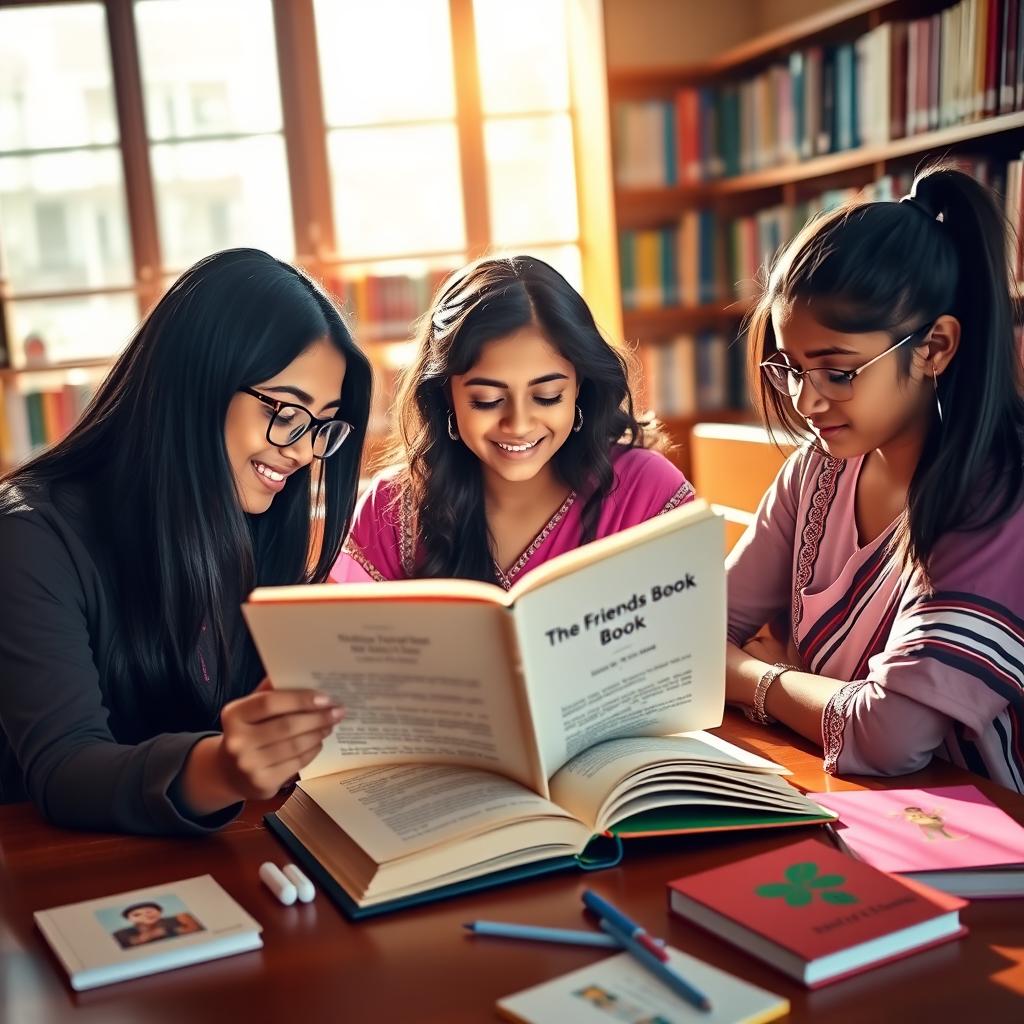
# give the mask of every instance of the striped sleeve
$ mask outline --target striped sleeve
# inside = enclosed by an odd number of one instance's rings
[[[939,591],[913,601],[898,614],[884,650],[870,659],[868,677],[835,693],[822,718],[826,767],[839,772],[872,771],[881,774],[897,774],[924,766],[933,752],[1024,793],[1024,622],[1006,604],[965,591]]]

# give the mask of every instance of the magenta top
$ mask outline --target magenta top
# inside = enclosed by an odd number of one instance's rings
[[[794,640],[808,672],[851,682],[832,696],[821,717],[825,768],[832,773],[906,774],[924,767],[934,754],[1024,793],[1024,588],[1020,576],[1024,560],[1024,505],[1000,523],[979,531],[950,533],[939,540],[931,562],[931,592],[917,573],[906,576],[886,556],[895,523],[869,544],[859,545],[855,513],[856,484],[864,457],[841,461],[805,448],[791,456],[763,498],[752,523],[727,560],[730,641],[741,646],[764,624],[788,612]]]
[[[414,512],[408,492],[403,489],[399,477],[387,474],[377,477],[359,501],[348,541],[330,576],[335,581],[397,580],[414,577],[420,555]],[[610,455],[615,481],[611,492],[602,503],[595,539],[613,534],[692,500],[695,492],[681,472],[661,454],[648,450],[616,445]],[[496,579],[507,589],[530,570],[556,556],[580,546],[582,501],[572,491],[514,563],[506,568],[495,565]]]

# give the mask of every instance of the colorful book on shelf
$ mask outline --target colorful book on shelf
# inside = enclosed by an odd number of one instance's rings
[[[812,989],[967,934],[958,917],[966,902],[918,883],[895,878],[843,853],[822,841],[810,839],[669,882],[671,910],[762,960]]]
[[[784,768],[697,731],[720,724],[724,705],[725,593],[722,520],[699,501],[548,561],[506,591],[494,585],[458,579],[258,589],[243,610],[266,670],[278,688],[312,687],[332,692],[347,711],[273,821],[289,832],[342,907],[357,917],[535,873],[605,860],[605,837],[807,824],[833,818],[787,783]]]
[[[903,875],[954,895],[970,898],[1024,897],[1024,829],[972,785],[923,789],[906,789],[812,794],[812,799],[840,814],[835,833],[844,847],[854,856],[880,870]]]
[[[35,912],[34,920],[69,975],[71,987],[78,991],[262,948],[261,927],[210,875],[205,875]]]
[[[766,1024],[787,1014],[790,1007],[787,999],[752,984],[672,947],[666,947],[669,966],[707,997],[712,1006],[710,1011],[697,1009],[676,995],[649,972],[630,953],[620,953],[501,999],[497,1004],[498,1015],[520,1024],[610,1024],[615,1021],[637,1024],[681,1024],[692,1021],[707,1024]]]

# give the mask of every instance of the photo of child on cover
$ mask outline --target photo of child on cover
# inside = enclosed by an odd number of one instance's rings
[[[162,894],[151,900],[145,900],[126,905],[104,908],[96,911],[96,918],[122,949],[128,949],[205,930],[203,926],[187,908],[180,898],[172,894]]]

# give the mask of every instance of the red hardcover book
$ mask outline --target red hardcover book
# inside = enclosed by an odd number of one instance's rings
[[[966,934],[958,915],[967,902],[917,883],[911,884],[873,868],[817,840],[811,839],[669,883],[671,910],[767,962],[812,989]]]

